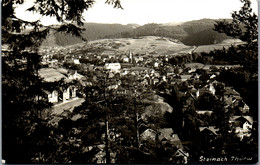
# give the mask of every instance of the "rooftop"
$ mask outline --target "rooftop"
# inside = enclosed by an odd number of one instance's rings
[[[205,130],[206,130],[210,131],[216,135],[217,135],[217,131],[220,129],[216,129],[214,126],[210,126],[208,127],[199,127],[200,132],[204,131]]]
[[[40,77],[41,77],[45,80],[43,81],[49,82],[53,82],[61,80],[62,78],[66,78],[66,76],[56,69],[52,68],[43,68],[39,70],[39,73]]]
[[[232,121],[239,120],[243,121],[247,121],[251,124],[253,124],[253,117],[251,116],[233,116],[233,118],[232,116],[230,120]]]
[[[225,87],[225,91],[224,94],[227,95],[241,95],[231,87]]]

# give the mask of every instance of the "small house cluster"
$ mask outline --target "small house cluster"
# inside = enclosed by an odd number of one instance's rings
[[[105,87],[105,92],[115,92],[119,95],[141,95],[143,91],[147,90],[155,94],[166,94],[171,95],[174,91],[179,99],[179,103],[183,114],[192,113],[194,118],[198,119],[199,142],[203,147],[210,144],[218,138],[220,129],[216,127],[215,116],[218,110],[214,106],[215,103],[223,103],[224,107],[222,107],[225,112],[231,112],[229,123],[240,140],[244,139],[251,136],[251,129],[255,123],[252,116],[249,115],[250,109],[238,92],[233,87],[225,85],[217,79],[221,70],[239,66],[206,65],[199,63],[173,64],[170,62],[174,57],[171,55],[155,55],[154,52],[140,52],[134,55],[132,51],[120,52],[111,45],[105,45],[105,49],[96,49],[92,52],[87,52],[82,53],[79,48],[78,49],[59,59],[51,60],[46,56],[46,61],[51,68],[43,68],[38,72],[45,82],[60,82],[62,79],[64,83],[56,83],[56,86],[45,91],[49,102],[54,103],[68,100],[77,97],[77,93],[82,92],[85,97],[86,92],[79,91],[78,86],[72,83],[75,80],[79,81],[83,88],[92,87],[99,84]],[[181,140],[181,135],[174,132],[172,128],[164,127],[160,127],[156,129],[143,124],[138,128],[140,147],[145,151],[147,147],[144,145],[148,141],[159,141],[165,146],[169,146],[175,149],[174,156],[178,155],[180,159],[180,163],[186,163],[189,156],[189,151],[183,142],[187,139]],[[99,163],[105,163],[104,158],[104,146],[101,144],[94,147],[100,151],[96,157]],[[75,71],[71,72],[66,69],[61,69],[60,62],[69,63],[66,67],[74,65],[82,75]],[[150,111],[146,109],[145,114],[140,114],[143,121],[145,124],[145,115],[150,114],[156,114],[152,110],[157,109],[151,106]],[[94,88],[87,92],[95,97],[101,96],[99,91]],[[182,127],[185,128],[189,127],[189,123],[183,120]],[[194,136],[192,131],[187,131],[190,137]],[[94,149],[91,145],[87,150]]]
[[[75,84],[71,83],[74,81],[72,80],[78,80],[82,78],[83,76],[77,73],[77,71],[76,71],[73,73],[70,72],[65,69],[59,68],[60,69],[48,68],[43,68],[39,70],[39,74],[41,78],[42,77],[44,82],[49,83],[53,83],[54,86],[50,86],[45,89],[45,91],[47,98],[50,103],[54,103],[63,102],[73,98],[76,98],[77,96],[77,92],[78,88]]]

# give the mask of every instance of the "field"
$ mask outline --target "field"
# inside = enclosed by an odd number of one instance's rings
[[[228,39],[221,42],[221,43],[209,45],[202,45],[197,47],[195,46],[189,46],[185,45],[179,41],[172,39],[163,37],[149,36],[144,36],[146,37],[130,38],[104,39],[95,40],[87,43],[82,43],[64,47],[55,47],[55,51],[62,54],[69,52],[73,52],[77,54],[79,53],[83,55],[89,53],[100,54],[104,50],[114,50],[117,55],[128,54],[131,52],[135,55],[140,55],[145,56],[150,55],[156,57],[162,55],[166,55],[173,56],[204,52],[207,53],[216,49],[223,49],[223,47],[227,48],[233,45],[245,44],[239,40],[235,39]],[[53,48],[49,50],[53,53]],[[47,49],[46,47],[42,47],[43,49]]]
[[[98,44],[96,43],[103,45],[109,42],[111,46],[112,44],[110,43],[116,44],[120,46],[116,49],[120,52],[127,52],[131,51],[134,54],[139,54],[144,55],[150,53],[148,54],[166,55],[166,54],[170,55],[178,53],[187,53],[191,52],[194,48],[193,46],[187,46],[181,43],[176,40],[173,40],[166,38],[151,36],[146,36],[148,37],[132,38],[112,39],[100,40],[92,41],[91,44]]]
[[[233,39],[226,39],[228,40],[223,40],[222,42],[218,44],[206,45],[198,46],[194,52],[195,53],[200,53],[202,52],[209,53],[209,52],[214,50],[215,49],[223,49],[223,47],[228,48],[232,45],[236,45],[243,44],[245,43],[240,41],[241,40]]]
[[[212,65],[208,64],[196,63],[189,63],[185,64],[185,68],[186,67],[197,69],[202,69],[209,70],[211,66],[212,68],[213,66],[219,69],[220,68],[226,68],[224,67],[229,68],[238,68],[242,66],[238,65]]]

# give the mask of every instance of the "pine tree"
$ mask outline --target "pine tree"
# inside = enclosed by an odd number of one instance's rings
[[[84,11],[93,6],[95,0],[83,0],[79,1],[73,0],[36,0],[33,6],[27,10],[41,14],[43,16],[51,16],[56,18],[60,25],[56,25],[44,26],[39,19],[33,22],[23,20],[16,16],[15,7],[22,5],[25,0],[1,0],[2,12],[2,46],[8,49],[2,51],[2,120],[2,135],[3,159],[8,163],[68,163],[69,161],[63,156],[56,155],[57,147],[55,135],[51,135],[52,130],[48,126],[46,121],[42,118],[41,112],[51,106],[46,100],[43,87],[44,85],[42,79],[38,76],[38,71],[41,67],[41,56],[39,53],[39,47],[51,30],[67,33],[71,34],[85,40],[81,35],[83,22],[84,20],[82,15]],[[118,8],[122,8],[119,0],[108,0],[105,2],[113,5]]]
[[[243,5],[239,11],[234,11],[232,14],[232,22],[222,21],[218,21],[216,22],[214,30],[221,33],[225,33],[225,34],[234,38],[237,38],[245,42],[247,43],[243,45],[239,45],[236,50],[236,59],[239,59],[239,63],[242,65],[253,74],[258,72],[258,21],[258,17],[253,11],[252,13],[251,2],[250,0],[242,0],[240,1],[244,4]]]
[[[230,23],[224,20],[225,21],[217,21],[215,25],[215,30],[221,33],[224,33],[229,36],[240,39],[243,41],[247,42],[249,44],[253,42],[258,39],[258,19],[257,15],[253,12],[252,13],[251,2],[250,0],[240,0],[243,4],[243,5],[240,10],[241,11],[234,11],[232,14],[232,22]]]

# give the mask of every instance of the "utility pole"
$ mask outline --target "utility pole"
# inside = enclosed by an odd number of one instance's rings
[[[135,96],[135,101],[134,99],[135,103],[135,105],[136,115],[135,113],[136,117],[136,137],[137,145],[136,143],[138,149],[140,145],[140,134],[139,129],[140,125],[139,127],[139,121],[141,118],[142,117],[139,118],[138,110],[137,107],[137,103],[136,99],[139,99],[139,97],[136,90],[135,92],[134,90]],[[136,85],[134,89],[137,90],[137,86]]]
[[[140,141],[139,138],[140,134],[139,136],[139,119],[138,112],[136,112],[136,116],[137,126],[136,130],[137,128],[136,132],[137,130],[136,134],[137,132],[136,136],[137,134],[137,147],[139,148]]]
[[[105,145],[106,159],[106,163],[109,164],[110,164],[110,157],[109,146],[108,133],[109,135],[108,122],[108,121],[107,106],[108,108],[107,104],[106,93],[106,86],[107,76],[106,72],[104,72],[105,76],[104,77],[104,93],[105,107],[106,107],[105,112],[105,128],[106,126],[105,130],[106,128],[105,135]]]

